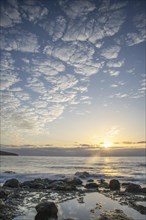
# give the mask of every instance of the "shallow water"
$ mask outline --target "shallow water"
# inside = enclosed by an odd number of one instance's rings
[[[86,171],[94,175],[94,178],[102,178],[109,179],[114,177],[119,179],[122,181],[129,181],[144,184],[142,183],[146,183],[146,161],[145,157],[35,157],[31,157],[23,156],[13,157],[5,156],[1,158],[1,171],[0,184],[4,183],[6,179],[14,178],[12,177],[19,179],[20,181],[24,181],[32,179],[41,177],[42,178],[60,178],[66,175],[72,175],[76,173],[74,172],[81,171]],[[16,173],[4,173],[7,171],[12,171]]]
[[[145,220],[146,218],[146,217],[135,210],[129,207],[124,205],[125,206],[120,205],[117,201],[114,201],[97,192],[92,192],[94,193],[87,193],[85,197],[84,198],[84,203],[79,203],[77,199],[74,199],[70,200],[60,203],[57,204],[59,211],[58,216],[58,220],[62,220],[64,218],[72,218],[78,220],[82,220],[84,219],[89,220],[99,216],[102,211],[107,210],[111,210],[118,209],[123,210],[123,211],[127,216],[131,217],[136,220]],[[33,220],[36,214],[35,208],[34,208],[36,204],[29,202],[31,203],[24,208],[20,207],[20,209],[24,211],[24,215],[14,218],[14,220]],[[94,209],[94,213],[90,211]]]

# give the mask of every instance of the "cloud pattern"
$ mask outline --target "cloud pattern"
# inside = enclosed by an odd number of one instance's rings
[[[133,5],[132,8],[134,14],[129,21],[132,27],[131,30],[122,31],[128,20],[127,8],[131,5],[131,1],[112,1],[108,0],[104,1],[84,0],[56,0],[55,3],[42,1],[27,0],[23,1],[16,0],[6,1],[1,1],[1,28],[2,32],[1,39],[1,88],[2,106],[1,110],[2,124],[2,131],[11,134],[15,128],[18,135],[24,132],[29,133],[29,130],[33,130],[36,134],[45,132],[48,124],[61,117],[67,108],[73,109],[74,106],[85,105],[90,105],[92,98],[89,91],[92,79],[97,73],[102,81],[103,75],[113,80],[110,82],[111,94],[106,98],[121,98],[139,98],[144,97],[145,85],[144,73],[140,73],[139,82],[138,86],[125,92],[121,89],[129,82],[125,82],[122,78],[123,67],[132,80],[135,70],[134,68],[130,74],[125,59],[122,53],[124,47],[130,48],[145,42],[145,18],[142,9],[136,12]],[[117,89],[122,90],[117,93]]]

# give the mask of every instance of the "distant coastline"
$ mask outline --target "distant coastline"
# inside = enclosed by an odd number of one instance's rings
[[[3,151],[0,150],[0,156],[20,156],[18,154],[9,152]]]

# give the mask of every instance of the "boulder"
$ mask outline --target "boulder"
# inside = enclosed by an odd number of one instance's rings
[[[0,190],[0,198],[2,199],[6,199],[8,195],[8,194],[5,190],[1,189]]]
[[[85,186],[85,188],[90,189],[98,189],[99,185],[95,183],[87,183]]]
[[[37,212],[37,215],[35,216],[35,220],[48,220],[50,218],[57,219],[58,208],[57,207],[55,203],[53,202],[43,202],[39,204],[38,204],[35,208]]]
[[[17,179],[13,178],[15,179],[10,179],[5,182],[3,186],[4,187],[18,188],[20,187],[20,183]]]
[[[75,185],[75,186],[78,185],[82,185],[83,182],[78,178],[76,177],[70,177],[72,178],[67,178],[63,180],[68,184]]]
[[[142,188],[141,189],[141,193],[142,193],[146,194],[146,187]]]
[[[110,190],[120,190],[120,182],[116,179],[112,179],[111,181],[110,179],[109,186]]]
[[[51,183],[48,187],[48,189],[59,190],[64,190],[66,185],[63,181],[55,181]]]
[[[30,181],[26,181],[21,184],[22,189],[23,188],[27,188],[40,189],[46,189],[50,187],[48,187],[50,184],[51,182],[52,184],[52,180],[48,179],[44,179],[38,178],[39,179],[35,179]]]
[[[44,189],[45,187],[42,181],[43,180],[34,179],[36,180],[28,181],[22,182],[24,183],[20,186],[26,188],[40,189]]]
[[[81,178],[86,178],[90,177],[90,174],[88,172],[84,171],[85,172],[76,172],[75,175]]]
[[[141,191],[141,186],[137,184],[130,183],[126,188],[125,192],[134,193],[140,193]]]
[[[88,179],[87,182],[94,182],[94,180],[92,179]]]

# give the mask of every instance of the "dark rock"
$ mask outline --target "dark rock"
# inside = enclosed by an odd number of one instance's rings
[[[18,188],[20,187],[20,184],[18,180],[16,179],[10,179],[6,181],[3,186],[4,187]]]
[[[37,214],[35,217],[35,220],[49,220],[49,218],[52,218],[50,217],[57,219],[57,214],[58,210],[57,207],[54,202],[43,202],[39,204],[34,208],[36,208]]]
[[[3,173],[11,174],[15,174],[15,172],[13,171],[6,171]]]
[[[110,219],[104,216],[101,217],[97,219],[100,220],[108,220]]]
[[[86,181],[88,182],[94,182],[94,180],[93,179],[89,179],[89,180]]]
[[[146,187],[142,188],[141,189],[141,193],[146,193]]]
[[[21,184],[21,187],[24,188],[41,189],[45,189],[49,188],[49,186],[52,182],[53,181],[49,179],[45,179],[37,178],[39,179],[35,179],[30,181],[26,181]]]
[[[131,184],[127,182],[125,182],[123,183],[122,184],[123,187],[126,187]]]
[[[22,189],[24,187],[25,188],[29,187],[27,188],[40,189],[44,189],[45,186],[44,185],[42,180],[40,179],[34,179],[36,180],[28,181],[23,182],[23,184],[21,184]]]
[[[126,188],[125,192],[133,193],[137,193],[141,192],[141,186],[137,184],[130,183]]]
[[[0,200],[0,220],[12,220],[13,219],[15,215],[14,216],[15,209],[13,205],[13,207],[9,205],[6,205],[4,201]]]
[[[90,174],[88,172],[84,171],[85,172],[76,172],[75,175],[81,178],[86,178],[90,177]]]
[[[6,191],[2,189],[0,189],[0,198],[3,199],[7,198],[8,194],[7,192],[6,194]]]
[[[66,186],[66,184],[62,181],[55,181],[51,183],[48,187],[48,190],[50,188],[54,190],[65,190]]]
[[[144,215],[146,215],[146,207],[142,205],[137,205],[136,203],[132,203],[132,207],[139,212]]]
[[[110,190],[120,190],[120,182],[118,180],[114,179],[112,179],[111,181],[110,179],[109,186]]]
[[[62,180],[58,180],[54,181],[46,188],[49,189],[60,191],[71,191],[76,190],[76,186],[72,184],[66,182]]]
[[[82,185],[83,182],[78,178],[77,177],[73,177],[71,178],[67,178],[63,180],[68,184],[77,185]]]
[[[99,185],[95,183],[89,183],[85,185],[85,188],[89,189],[93,189],[94,188],[95,189],[96,188],[97,190]]]
[[[105,183],[105,179],[100,179],[100,184],[104,184]]]
[[[141,214],[146,215],[146,207],[142,205],[138,205],[137,208],[137,212],[138,210]]]

